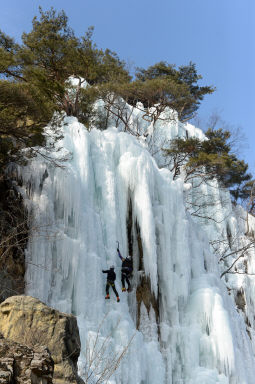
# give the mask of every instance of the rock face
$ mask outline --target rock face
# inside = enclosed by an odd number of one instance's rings
[[[32,347],[36,345],[45,345],[49,350],[54,363],[54,370],[53,383],[57,384],[84,383],[78,376],[77,371],[77,362],[80,352],[80,338],[76,319],[74,316],[62,313],[47,306],[37,299],[27,296],[12,296],[5,300],[0,306],[0,331],[5,338]]]
[[[54,364],[49,352],[45,347],[39,346],[32,348],[4,339],[2,335],[0,335],[0,384],[10,384],[17,383],[30,384],[52,384]]]

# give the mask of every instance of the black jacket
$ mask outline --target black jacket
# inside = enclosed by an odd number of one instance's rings
[[[129,274],[131,274],[133,270],[133,265],[132,260],[128,260],[127,258],[123,258],[119,250],[120,249],[117,249],[118,255],[120,258],[122,262],[122,270],[121,268],[122,273]]]
[[[107,273],[107,280],[112,281],[110,282],[114,282],[116,279],[116,275],[114,271],[114,269],[111,269],[107,270],[102,270],[103,273]]]
[[[131,273],[133,269],[132,264],[132,260],[130,260],[124,259],[122,263],[122,272],[127,272],[125,273],[131,274]]]

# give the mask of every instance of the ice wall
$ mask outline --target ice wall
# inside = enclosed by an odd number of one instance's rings
[[[63,311],[75,313],[78,318],[82,343],[82,352],[80,360],[80,372],[85,378],[87,345],[98,335],[98,344],[106,342],[108,358],[120,353],[132,338],[126,354],[109,383],[134,384],[207,384],[212,383],[253,384],[255,375],[255,361],[243,318],[236,310],[233,301],[221,279],[217,258],[211,252],[206,234],[185,209],[182,179],[173,181],[169,171],[158,167],[146,148],[146,142],[140,143],[133,137],[114,128],[103,131],[93,130],[89,132],[73,118],[67,118],[63,127],[63,139],[57,144],[61,150],[55,153],[56,159],[64,153],[73,154],[62,168],[46,163],[38,157],[34,159],[29,166],[19,170],[23,183],[23,191],[31,217],[31,236],[27,252],[26,292]],[[121,292],[120,277],[121,262],[115,252],[118,239],[123,256],[132,253],[134,265],[132,293]],[[113,291],[109,302],[104,300],[105,276],[101,271],[112,264],[116,265],[117,279],[116,285],[120,295],[120,303],[116,302]],[[178,125],[173,124],[173,131],[178,132]]]
[[[186,192],[186,200],[191,213],[197,210],[197,205],[199,204],[204,206],[197,212],[200,216],[192,215],[193,220],[201,226],[207,234],[210,244],[211,249],[219,265],[220,274],[227,287],[229,294],[233,300],[233,304],[244,319],[247,331],[249,335],[255,352],[255,340],[254,336],[255,324],[255,254],[255,218],[247,213],[247,211],[240,206],[232,206],[229,191],[220,188],[215,180],[196,188],[192,188]],[[192,203],[196,207],[192,210]]]

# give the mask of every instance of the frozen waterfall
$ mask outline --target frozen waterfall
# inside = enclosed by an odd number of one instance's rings
[[[62,311],[77,314],[82,344],[82,351],[79,363],[81,375],[84,375],[86,346],[97,333],[101,344],[106,340],[109,355],[120,352],[132,340],[119,368],[107,383],[114,384],[253,384],[255,380],[255,360],[243,318],[236,310],[233,301],[220,277],[218,261],[209,248],[208,228],[202,229],[184,209],[184,185],[181,179],[173,181],[170,171],[158,167],[143,143],[139,143],[135,138],[114,128],[101,131],[94,129],[90,132],[74,118],[66,118],[63,128],[63,139],[56,144],[62,149],[55,153],[56,160],[63,152],[73,154],[62,168],[48,164],[40,158],[34,158],[29,165],[19,170],[23,183],[23,194],[32,217],[31,236],[26,253],[27,263],[26,279],[27,293]],[[122,255],[132,254],[134,265],[131,293],[121,292],[120,274],[121,262],[116,253],[116,240],[119,240]],[[101,272],[112,264],[116,265],[116,286],[120,296],[119,304],[112,291],[110,300],[104,300],[106,276]]]

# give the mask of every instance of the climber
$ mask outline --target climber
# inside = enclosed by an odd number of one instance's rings
[[[132,260],[131,256],[127,256],[126,258],[123,258],[119,250],[119,246],[117,249],[118,255],[120,258],[122,262],[121,275],[122,288],[122,292],[124,292],[126,291],[125,282],[126,281],[128,285],[128,287],[127,291],[130,292],[131,290],[131,285],[129,279],[131,276],[132,270],[133,272]]]
[[[114,266],[111,266],[109,270],[102,270],[103,273],[107,273],[106,293],[105,299],[110,299],[109,290],[109,289],[111,286],[116,296],[118,302],[120,301],[118,292],[117,291],[115,285],[116,275],[114,271]]]

